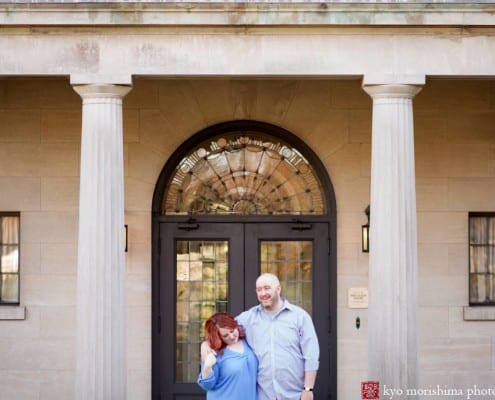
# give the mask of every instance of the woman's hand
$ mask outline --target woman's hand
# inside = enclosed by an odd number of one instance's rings
[[[206,355],[204,359],[204,364],[205,368],[209,367],[210,369],[216,362],[216,352],[213,350],[209,348],[206,351]]]
[[[216,351],[215,351],[209,347],[208,343],[206,341],[201,344],[201,358],[203,362],[203,366],[201,374],[203,378],[205,378],[209,377],[212,373],[212,368],[215,363],[216,363]]]

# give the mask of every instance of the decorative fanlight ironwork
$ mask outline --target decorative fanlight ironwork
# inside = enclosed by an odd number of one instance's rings
[[[170,215],[238,214],[243,215],[321,215],[325,213],[324,192],[314,170],[302,154],[295,148],[277,138],[257,133],[237,132],[214,137],[204,142],[193,150],[178,164],[172,177],[169,182],[163,205],[163,214]]]

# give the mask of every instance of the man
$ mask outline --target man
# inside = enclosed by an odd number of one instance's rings
[[[281,297],[281,288],[279,280],[275,275],[266,273],[259,276],[256,282],[257,297],[260,304],[240,314],[237,319],[245,330],[248,342],[255,352],[259,360],[258,379],[259,400],[313,400],[313,390],[319,365],[319,345],[313,323],[308,313],[301,308],[290,303],[286,299]]]

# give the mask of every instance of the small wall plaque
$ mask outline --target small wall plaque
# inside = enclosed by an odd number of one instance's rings
[[[363,287],[359,288],[348,288],[348,308],[359,308],[363,309],[368,308],[368,289]]]

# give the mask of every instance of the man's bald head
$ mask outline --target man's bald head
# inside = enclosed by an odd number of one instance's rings
[[[281,289],[280,282],[277,276],[273,274],[269,273],[264,273],[259,276],[256,282],[256,291],[258,300],[265,310],[269,312],[275,312],[279,310],[282,305],[281,296],[280,298]]]

